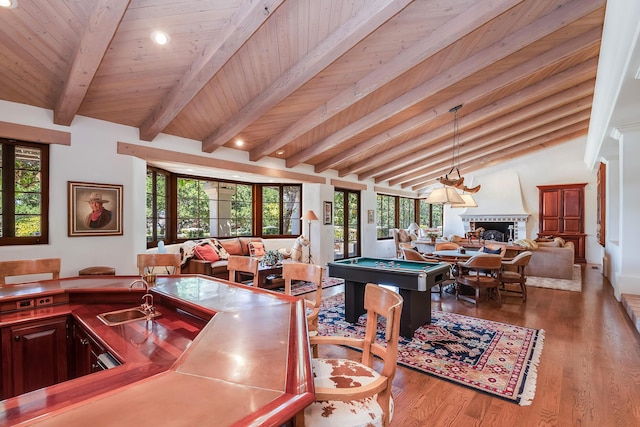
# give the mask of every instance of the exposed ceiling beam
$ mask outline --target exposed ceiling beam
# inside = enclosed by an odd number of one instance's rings
[[[498,151],[492,155],[485,156],[484,158],[471,161],[463,161],[460,166],[466,173],[485,168],[487,163],[503,156],[507,153],[512,153],[524,149],[528,149],[532,147],[546,148],[567,141],[569,136],[572,138],[587,134],[589,120],[587,119],[569,126],[564,127],[560,125],[559,129],[551,131],[550,133],[531,139],[526,139],[518,144],[514,144],[511,148]],[[424,177],[422,183],[417,183],[410,188],[414,191],[417,191],[430,185],[434,184],[436,179],[442,175],[442,173],[435,172]]]
[[[287,167],[293,167],[361,133],[375,125],[403,111],[454,83],[463,79],[543,37],[592,12],[601,7],[601,0],[574,0],[568,6],[558,7],[544,17],[535,21],[481,52],[463,62],[464,67],[455,67],[460,74],[454,75],[452,70],[424,83],[413,90],[389,102],[379,109],[344,127],[334,134],[287,158],[286,163]]]
[[[464,121],[461,122],[462,129],[468,129],[476,123],[481,123],[489,119],[513,111],[514,107],[529,99],[539,99],[545,92],[549,96],[568,87],[579,85],[578,91],[582,94],[577,99],[592,91],[594,87],[582,82],[594,78],[598,60],[595,58],[532,85],[516,93],[464,116]],[[364,170],[357,176],[361,179],[377,176],[389,170],[402,167],[433,154],[431,150],[446,146],[447,142],[438,142],[452,134],[453,127],[447,125],[443,125],[409,141],[386,151],[384,158],[378,159],[364,159],[351,166]],[[418,151],[412,147],[423,146],[426,142],[430,145]]]
[[[223,145],[240,132],[288,96],[307,82],[387,21],[407,6],[412,0],[375,0],[370,6],[361,10],[343,25],[332,33],[306,56],[276,79],[270,86],[245,106],[213,133],[203,140],[203,151],[211,152]]]
[[[455,165],[460,170],[466,172],[462,167],[463,164],[470,164],[496,152],[505,150],[522,143],[551,133],[563,128],[588,119],[590,112],[590,103],[587,108],[568,115],[559,108],[558,119],[551,121],[546,117],[535,117],[490,135],[486,138],[466,145],[464,150],[460,151],[460,166]],[[411,175],[418,177],[410,179],[406,176],[403,180],[402,188],[410,187],[428,180],[424,177],[439,173],[439,177],[443,175],[452,167],[450,154],[445,156],[441,156],[429,166]]]
[[[460,38],[521,2],[523,0],[501,0],[496,2],[479,2],[471,8],[432,32],[423,40],[415,43],[409,48],[401,53],[393,60],[381,66],[330,100],[306,115],[270,140],[253,149],[250,154],[250,159],[255,161],[283,147],[295,139],[339,113],[350,107],[362,99],[446,47],[454,43]]]
[[[472,103],[490,94],[541,70],[555,65],[573,55],[594,48],[596,57],[602,29],[599,27],[578,36],[538,56],[472,88],[464,93],[459,95],[409,119],[380,134],[350,148],[316,165],[315,172],[320,173],[328,169],[336,167],[352,158],[361,154],[393,139],[398,138],[430,122],[443,114],[447,114],[452,106]],[[354,172],[348,166],[339,170],[341,177]]]
[[[464,155],[468,151],[488,146],[513,137],[524,132],[529,131],[573,114],[590,109],[593,99],[591,94],[583,98],[555,108],[554,104],[546,104],[546,100],[541,101],[545,106],[543,115],[531,110],[527,112],[520,110],[505,116],[505,127],[495,126],[493,121],[486,127],[482,126],[465,133],[464,140],[469,142],[460,145],[460,154]],[[436,150],[420,168],[415,170],[404,168],[389,173],[376,178],[376,183],[389,180],[389,185],[393,186],[405,183],[412,179],[418,178],[431,171],[444,161],[450,161],[452,157],[451,149],[441,150],[436,154]]]
[[[67,75],[64,80],[64,87],[58,96],[54,112],[54,124],[70,126],[85,96],[101,62],[109,46],[128,7],[130,0],[97,0],[91,13],[79,43]]]
[[[218,72],[228,61],[266,21],[285,0],[246,0],[223,29],[220,34],[192,64],[177,85],[173,87],[145,120],[140,128],[140,139],[146,141],[152,141],[185,107]]]

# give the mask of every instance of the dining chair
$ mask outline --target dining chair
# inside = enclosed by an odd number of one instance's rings
[[[502,257],[497,254],[478,253],[464,262],[461,261],[457,263],[457,271],[455,276],[456,292],[456,299],[462,299],[473,303],[478,304],[480,300],[480,289],[487,289],[488,298],[494,297],[500,306],[501,304],[499,273],[502,266]],[[463,285],[475,289],[475,297],[464,293]]]
[[[435,248],[436,251],[443,250],[456,250],[460,248],[460,245],[454,242],[439,242],[441,243],[436,243]]]
[[[501,285],[500,290],[506,292],[521,294],[523,302],[526,302],[527,295],[525,270],[533,254],[531,251],[523,251],[511,260],[502,260],[502,267],[499,274],[499,280]],[[513,289],[513,285],[517,285],[519,289]]]
[[[52,275],[51,279],[58,279],[60,274],[61,264],[61,258],[44,258],[42,259],[36,259],[18,260],[4,261],[0,262],[0,285],[6,285],[6,277],[24,276],[39,274],[45,274],[49,273]],[[21,284],[25,282],[17,282]]]
[[[421,253],[414,249],[402,248],[403,255],[405,260],[412,261],[429,262],[433,263],[434,262],[439,263],[444,261],[438,258],[424,256]],[[442,282],[438,284],[438,293],[442,293],[442,287],[443,283]],[[447,285],[451,283],[450,282],[443,284]]]
[[[363,337],[321,336],[310,336],[310,344],[350,346],[361,350],[361,361],[348,359],[312,358],[315,394],[315,401],[304,410],[304,425],[308,427],[321,426],[390,426],[393,415],[392,383],[396,372],[401,312],[403,305],[403,299],[398,293],[368,282],[365,289],[364,304],[366,311],[366,327]],[[386,326],[381,340],[377,338],[379,316],[385,318]],[[376,369],[372,366],[376,355]]]
[[[314,300],[303,299],[307,310],[307,321],[309,336],[317,335],[318,327],[318,317],[320,309],[320,305],[322,300],[322,284],[323,268],[319,265],[295,262],[285,262],[282,266],[282,274],[285,284],[285,294],[292,295],[292,290],[291,286],[293,281],[302,281],[311,283],[316,286],[315,296]],[[317,358],[317,346],[312,346],[313,354]]]
[[[145,253],[137,255],[137,267],[141,276],[145,276],[151,274],[160,274],[177,275],[181,273],[181,261],[180,254],[174,253],[165,253],[161,254],[157,253]]]
[[[258,287],[257,281],[259,265],[259,259],[254,257],[249,256],[229,255],[227,268],[229,273],[228,280],[232,282],[255,286]],[[251,280],[241,280],[242,273],[248,274],[252,276]]]

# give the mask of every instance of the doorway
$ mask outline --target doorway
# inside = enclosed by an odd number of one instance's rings
[[[360,244],[360,192],[346,189],[334,189],[334,260],[357,257],[361,255]]]

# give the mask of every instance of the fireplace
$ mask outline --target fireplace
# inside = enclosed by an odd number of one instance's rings
[[[483,239],[488,240],[505,241],[503,242],[514,241],[526,237],[526,222],[529,215],[526,214],[522,215],[461,215],[465,231],[465,233],[469,231],[474,231],[481,227],[485,229]]]

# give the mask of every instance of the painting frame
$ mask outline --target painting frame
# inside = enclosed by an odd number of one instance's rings
[[[368,224],[372,224],[375,223],[375,211],[373,210],[368,210],[367,213],[367,222]]]
[[[122,219],[123,215],[123,185],[80,182],[68,181],[68,237],[93,236],[112,236],[123,235]],[[91,202],[95,204],[97,210],[93,210]]]
[[[323,224],[325,225],[329,225],[333,223],[333,203],[330,201],[324,201],[323,208]]]

